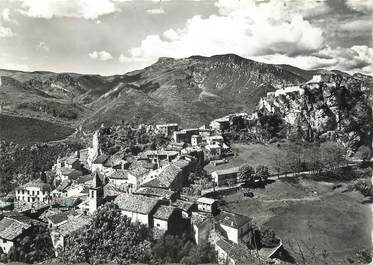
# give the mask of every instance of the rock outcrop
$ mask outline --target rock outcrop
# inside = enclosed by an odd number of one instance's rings
[[[371,145],[371,132],[373,127],[371,107],[369,101],[369,92],[372,88],[366,78],[358,78],[345,74],[341,74],[334,72],[330,72],[324,74],[315,76],[313,79],[299,86],[288,87],[269,93],[259,101],[258,108],[258,112],[263,115],[270,113],[276,113],[282,118],[287,129],[287,136],[295,135],[309,141],[321,140],[335,140],[340,142],[351,150],[356,150],[360,145]]]

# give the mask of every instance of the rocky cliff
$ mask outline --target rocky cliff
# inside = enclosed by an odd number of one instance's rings
[[[373,127],[372,116],[372,112],[369,99],[371,88],[371,77],[360,75],[350,75],[338,72],[326,72],[313,77],[311,80],[298,86],[286,87],[269,93],[259,101],[258,108],[258,113],[265,115],[269,113],[273,113],[277,114],[282,118],[284,125],[287,129],[287,136],[295,135],[309,141],[320,140],[337,140],[352,150],[356,150],[360,145],[369,145],[371,142],[371,132]]]

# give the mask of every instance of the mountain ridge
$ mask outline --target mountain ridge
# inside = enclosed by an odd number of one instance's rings
[[[123,74],[107,76],[72,73],[55,73],[48,71],[39,71],[29,72],[9,70],[0,70],[2,84],[0,88],[0,95],[3,113],[7,113],[66,124],[71,127],[77,127],[82,126],[91,129],[95,128],[102,123],[111,124],[123,121],[146,123],[177,122],[183,126],[199,126],[212,120],[230,113],[244,111],[251,112],[255,110],[259,101],[266,93],[285,86],[302,84],[315,74],[320,73],[334,75],[333,71],[319,70],[305,70],[289,65],[268,64],[244,58],[234,54],[226,54],[207,57],[198,55],[179,59],[167,57],[161,57],[153,64],[144,68]],[[361,74],[356,76],[359,81],[371,84],[372,77]]]

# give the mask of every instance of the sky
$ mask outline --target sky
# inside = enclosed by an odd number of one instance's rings
[[[373,0],[0,0],[0,68],[30,71],[41,70],[59,72],[91,73],[104,75],[121,74],[150,65],[160,57],[182,58],[197,55],[209,56],[219,54],[233,53],[243,57],[263,62],[277,64],[289,64],[305,69],[337,69],[351,73],[360,72],[373,75]]]

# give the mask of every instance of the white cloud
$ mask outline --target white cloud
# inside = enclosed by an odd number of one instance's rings
[[[89,53],[89,57],[94,60],[106,61],[109,60],[113,59],[112,55],[109,52],[105,51],[94,51],[91,53]]]
[[[1,17],[3,21],[8,22],[12,21],[11,20],[10,15],[10,9],[8,8],[4,8],[1,13]]]
[[[363,72],[371,75],[373,72],[373,49],[365,45],[356,46],[356,45],[349,48],[338,47],[334,49],[327,47],[315,53],[308,55],[302,55],[291,57],[279,54],[260,56],[252,57],[252,59],[267,63],[284,64],[288,64],[305,69],[318,69],[322,68],[331,70],[335,69],[353,73],[356,72]]]
[[[294,56],[298,54],[307,54],[318,50],[324,46],[324,41],[321,29],[313,25],[302,17],[301,11],[289,14],[283,6],[284,2],[291,1],[273,1],[259,5],[253,0],[218,0],[216,4],[219,10],[219,15],[213,15],[205,19],[198,16],[189,19],[183,28],[166,30],[162,35],[150,35],[145,38],[138,47],[130,49],[124,55],[127,61],[152,63],[160,56],[179,57],[185,57],[193,55],[203,55],[207,56],[226,53],[234,53],[244,57],[281,53],[290,56]]]
[[[22,9],[20,10],[22,14],[32,17],[44,18],[49,19],[53,17],[70,17],[90,19],[96,19],[100,16],[112,13],[116,11],[114,4],[109,0],[42,0],[19,0],[23,3],[21,4]]]
[[[162,8],[159,8],[155,9],[149,9],[145,11],[149,14],[156,14],[156,15],[160,14],[164,14],[166,13],[164,9]]]
[[[373,0],[346,0],[346,5],[351,8],[355,10],[356,11],[360,12],[367,13],[373,10]]]
[[[49,46],[43,41],[42,41],[37,45],[37,49],[42,50],[46,52],[49,52],[50,50]]]
[[[15,35],[12,30],[11,28],[2,26],[0,22],[0,38],[13,37]]]

